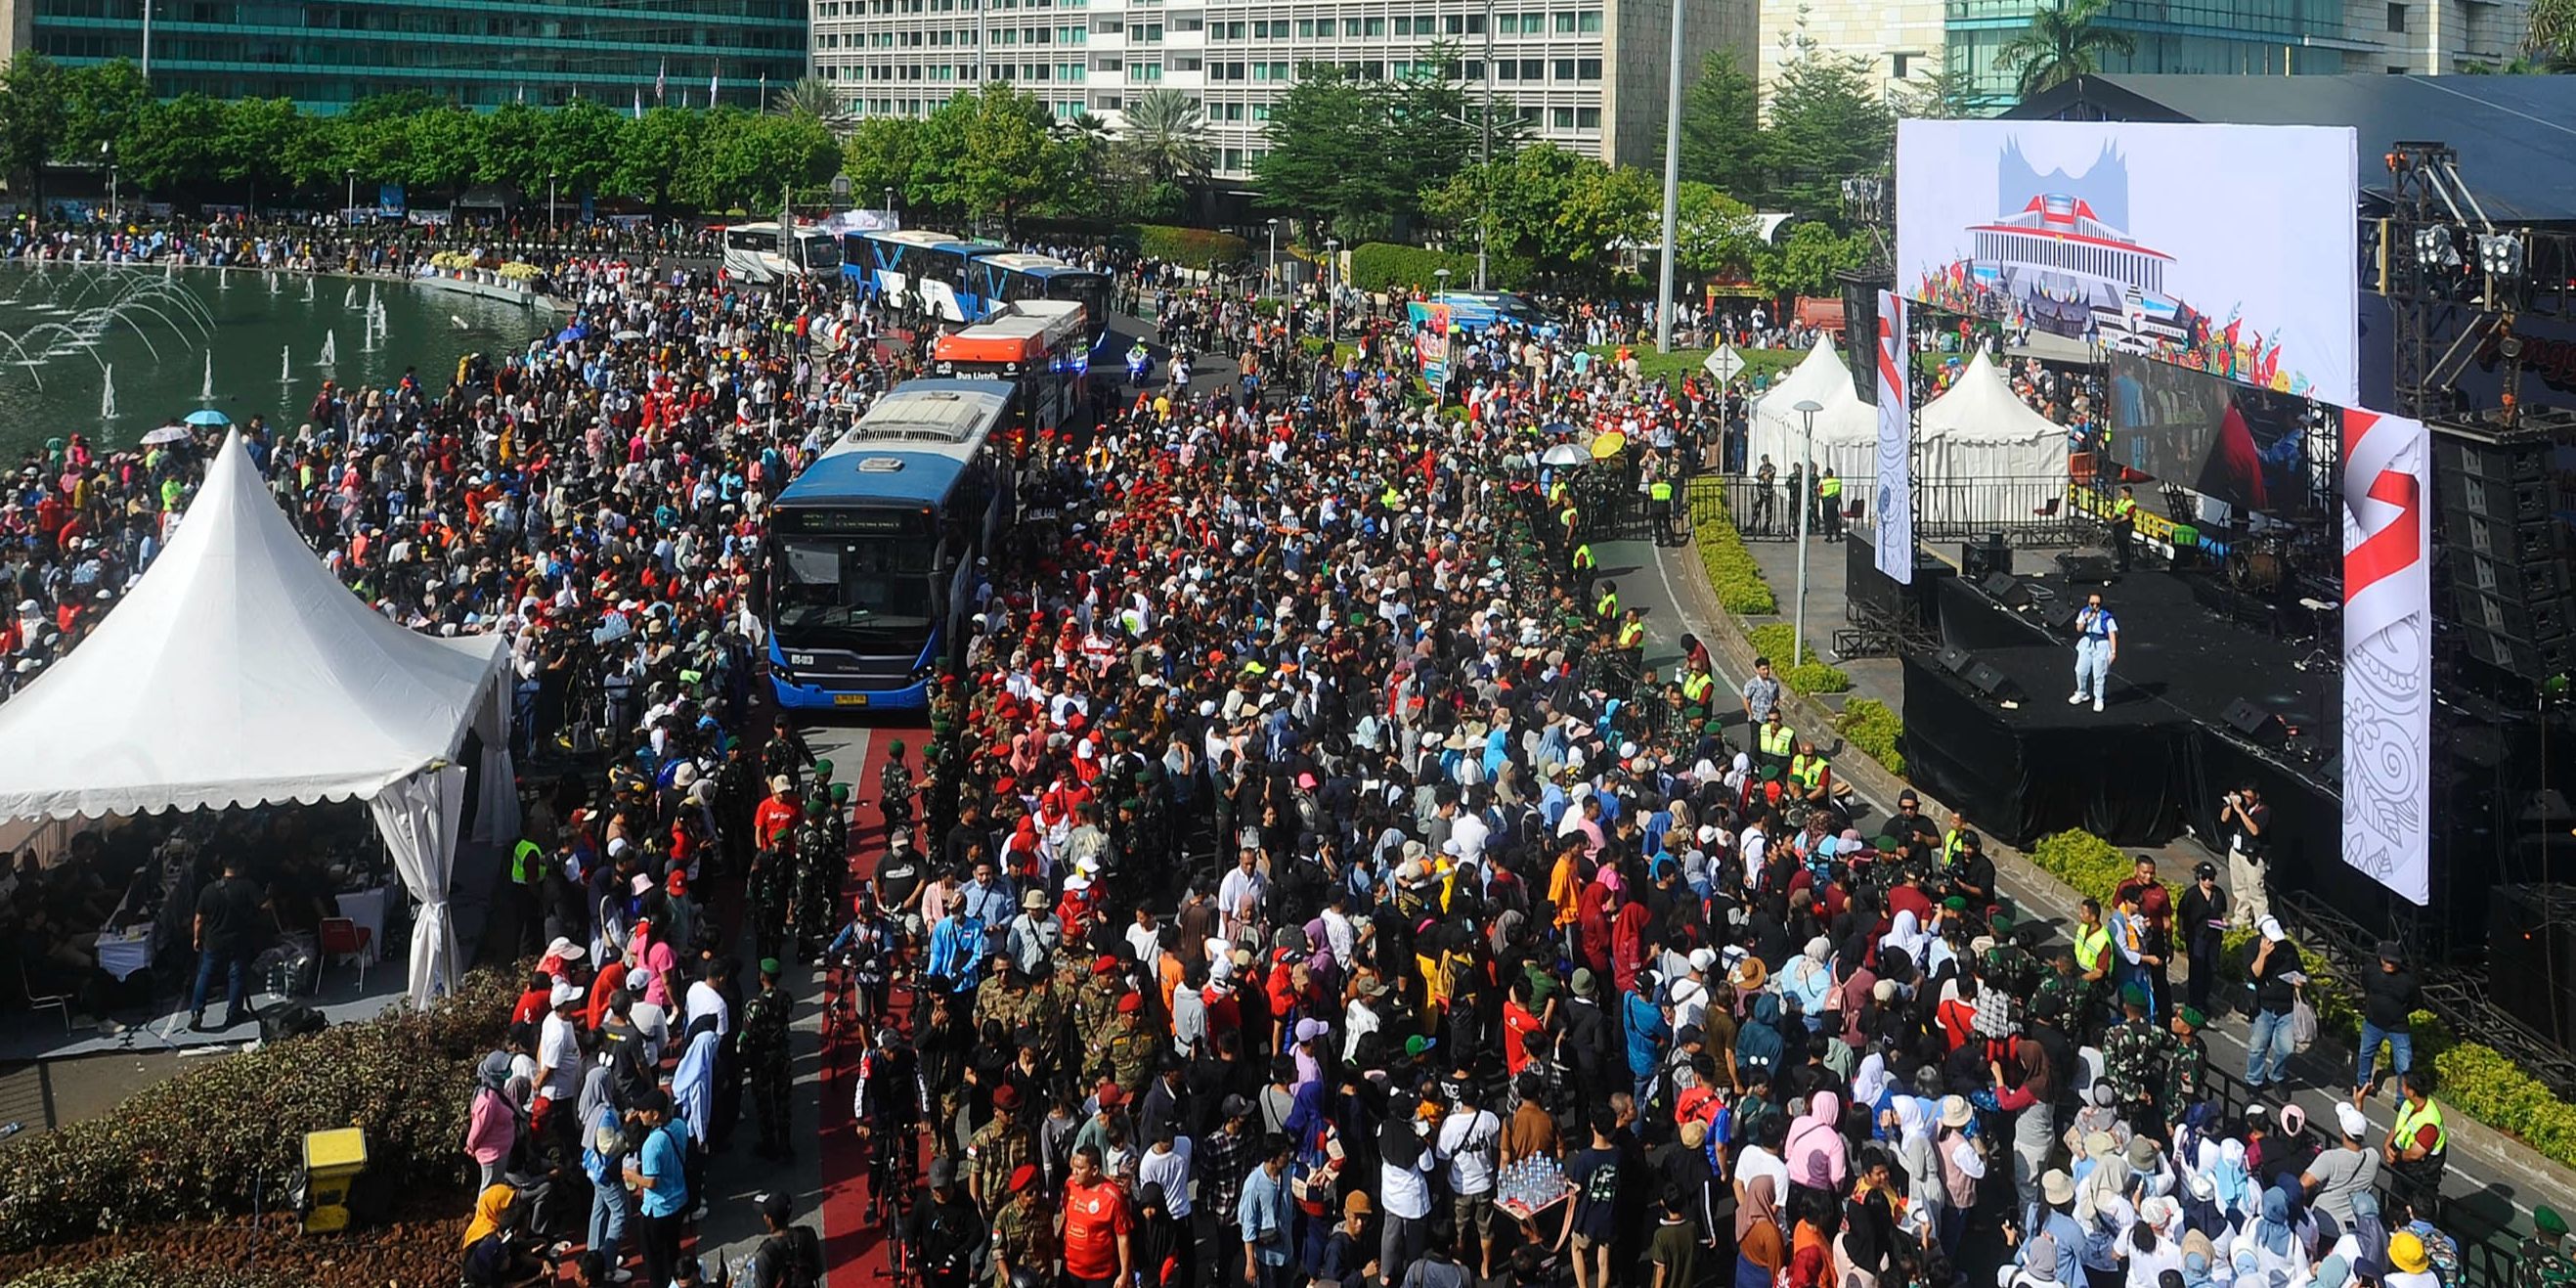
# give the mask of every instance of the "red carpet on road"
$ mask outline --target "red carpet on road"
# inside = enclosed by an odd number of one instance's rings
[[[829,1288],[863,1288],[892,1278],[884,1233],[869,1228],[863,1154],[853,1130],[852,1098],[857,1061],[865,1049],[865,1037],[844,1031],[824,1045],[820,1066],[820,1121],[821,1214]],[[886,843],[883,817],[875,802],[879,777],[891,741],[902,740],[918,782],[921,750],[928,743],[928,729],[882,728],[870,730],[863,761],[850,775],[853,799],[851,885],[868,878]],[[837,914],[846,918],[850,905],[845,896]]]

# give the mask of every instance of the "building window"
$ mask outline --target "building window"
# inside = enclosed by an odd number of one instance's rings
[[[1485,67],[1483,61],[1479,59],[1470,59],[1463,62],[1462,79],[1471,82],[1482,82],[1485,78]]]
[[[1906,53],[1893,53],[1891,57],[1891,79],[1904,79],[1908,78],[1910,67],[1910,59],[1914,56]]]
[[[1124,34],[1125,26],[1123,19],[1103,17],[1092,19],[1091,30],[1097,34],[1112,35]]]
[[[1123,70],[1124,62],[1122,58],[1116,57],[1101,57],[1095,59],[1092,65],[1095,70],[1106,72],[1119,72]]]
[[[1179,72],[1200,72],[1202,68],[1202,59],[1196,56],[1174,55],[1169,60],[1170,71]]]
[[[1316,24],[1314,20],[1296,20],[1296,32],[1298,39],[1316,39]]]
[[[1129,63],[1126,69],[1127,78],[1130,83],[1158,83],[1162,80],[1163,66],[1158,60]]]
[[[1518,79],[1516,63],[1512,60],[1498,60],[1496,68],[1497,79],[1503,81],[1513,81]]]
[[[1250,119],[1255,122],[1268,122],[1271,114],[1271,105],[1266,103],[1250,104]],[[1231,119],[1244,119],[1244,104],[1234,104]]]
[[[1170,15],[1168,27],[1171,32],[1178,33],[1203,32],[1205,24],[1203,15],[1195,14],[1186,15]]]
[[[1601,127],[1601,108],[1577,108],[1576,113],[1576,125],[1578,129],[1597,130]]]
[[[1553,14],[1554,29],[1557,34],[1573,34],[1576,29],[1576,15],[1571,12],[1558,12]]]
[[[1602,75],[1602,60],[1597,58],[1578,59],[1577,79],[1586,82],[1598,82]]]
[[[1364,20],[1364,35],[1371,37],[1384,37],[1387,33],[1386,20],[1382,17],[1369,17]]]
[[[1408,15],[1394,17],[1394,34],[1398,36],[1408,36],[1412,34],[1412,18]]]
[[[2389,3],[2386,7],[2387,29],[2392,33],[2406,33],[2408,28],[2407,6],[2402,3]]]
[[[1582,34],[1600,34],[1603,30],[1603,12],[1598,10],[1581,11],[1579,16],[1578,29]]]
[[[1464,29],[1464,16],[1453,14],[1444,16],[1443,23],[1443,29],[1446,34],[1453,35],[1461,34]]]
[[[1359,37],[1362,33],[1362,20],[1357,17],[1344,18],[1342,22],[1343,33],[1344,37]]]
[[[1238,148],[1228,148],[1223,150],[1222,157],[1222,168],[1229,171],[1240,171],[1243,167],[1243,150]]]
[[[1163,24],[1157,23],[1139,23],[1131,27],[1128,33],[1133,40],[1143,43],[1160,43],[1163,38]]]
[[[1574,124],[1574,113],[1571,107],[1555,107],[1551,113],[1551,127],[1560,130],[1571,130]]]

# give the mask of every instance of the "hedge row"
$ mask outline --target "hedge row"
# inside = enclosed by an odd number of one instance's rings
[[[1132,233],[1141,255],[1195,269],[1204,269],[1213,264],[1241,263],[1251,255],[1251,244],[1242,237],[1217,231],[1168,225],[1142,224],[1121,228],[1121,232]]]
[[[1439,286],[1438,269],[1450,270],[1449,287],[1461,290],[1473,288],[1477,260],[1474,252],[1445,252],[1394,243],[1373,242],[1360,244],[1350,252],[1350,284],[1359,291],[1374,292],[1420,288],[1431,291]],[[1486,279],[1491,290],[1516,290],[1530,279],[1531,269],[1527,262],[1488,254]]]
[[[2472,1118],[2516,1137],[2542,1155],[2563,1165],[2576,1166],[2576,1106],[2559,1099],[2506,1055],[2484,1045],[2460,1040],[2434,1015],[2419,1010],[2411,1016],[2414,1061],[2434,1068],[2438,1098]],[[2110,904],[2113,889],[2134,870],[2134,858],[2094,835],[2072,830],[2045,837],[2030,851],[2032,862],[2079,892]],[[2312,983],[2303,992],[2317,1013],[2321,1032],[2337,1035],[2347,1048],[2358,1041],[2361,1017],[2355,991],[2317,954],[2301,952],[2302,966]],[[2229,931],[2221,956],[2221,977],[2230,989],[2242,987],[2254,949],[2254,930]]]
[[[1788,623],[1767,623],[1747,629],[1747,637],[1756,654],[1773,658],[1776,671],[1789,689],[1803,695],[1847,692],[1853,685],[1847,672],[1818,660],[1812,644],[1798,649],[1794,624]],[[1784,663],[1794,649],[1797,653],[1796,660]]]
[[[1777,611],[1777,600],[1742,538],[1721,508],[1707,521],[1697,526],[1695,541],[1711,585],[1722,607],[1729,612],[1746,616],[1769,615]]]
[[[1871,698],[1854,698],[1847,702],[1834,724],[1848,743],[1898,777],[1905,773],[1905,761],[1899,749],[1903,728],[1900,717],[1884,703]]]
[[[370,1176],[397,1188],[456,1184],[475,1062],[496,1046],[522,977],[489,969],[469,975],[462,989],[424,1012],[407,1009],[205,1064],[125,1099],[109,1116],[73,1124],[0,1150],[0,1251],[22,1251],[143,1225],[255,1211],[263,1193],[272,1205],[300,1166],[302,1139],[311,1131],[358,1125],[368,1133]]]
[[[295,1276],[276,1271],[246,1270],[203,1262],[182,1262],[151,1253],[130,1253],[103,1260],[45,1267],[11,1282],[7,1288],[306,1288]]]

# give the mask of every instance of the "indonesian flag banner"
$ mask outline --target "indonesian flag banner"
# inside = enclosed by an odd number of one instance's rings
[[[1882,290],[1878,298],[1875,358],[1878,414],[1876,510],[1879,522],[1873,552],[1875,568],[1901,584],[1911,584],[1915,560],[1910,474],[1911,423],[1907,401],[1910,393],[1904,297]]]
[[[2430,711],[2431,707],[2430,436],[2421,421],[2354,408],[2343,412],[2344,658],[2343,857],[2347,863],[2418,906],[2429,902]]]

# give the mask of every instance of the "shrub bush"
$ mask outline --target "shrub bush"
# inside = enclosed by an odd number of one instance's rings
[[[1353,248],[1350,258],[1350,282],[1355,289],[1371,292],[1437,288],[1437,269],[1449,269],[1451,289],[1470,290],[1475,279],[1476,257],[1473,251],[1446,252],[1393,243],[1369,242]],[[1490,289],[1515,290],[1526,284],[1532,276],[1528,262],[1489,254],[1487,261],[1487,279]]]
[[[452,1187],[457,1179],[474,1063],[496,1045],[523,975],[488,969],[469,975],[461,989],[424,1012],[405,1010],[205,1064],[130,1097],[105,1117],[73,1124],[0,1151],[0,1251],[19,1251],[152,1223],[253,1211],[263,1193],[274,1204],[300,1165],[302,1138],[310,1131],[358,1125],[368,1133],[370,1177],[394,1187]]]
[[[1250,243],[1235,235],[1211,230],[1156,224],[1139,224],[1131,227],[1141,254],[1189,268],[1204,269],[1212,264],[1235,263],[1245,260],[1251,253]]]
[[[1712,587],[1725,611],[1746,616],[1768,615],[1777,611],[1777,600],[1731,521],[1721,514],[1698,526],[1696,543]]]
[[[281,1272],[244,1270],[222,1265],[184,1263],[150,1253],[131,1253],[96,1261],[45,1267],[10,1282],[7,1288],[306,1288],[295,1276]]]
[[[2043,837],[2030,851],[2030,858],[2038,867],[2072,887],[2078,894],[2099,899],[2107,914],[2118,883],[2134,870],[2134,858],[2097,836],[2076,829]]]
[[[1901,720],[1893,710],[1877,699],[1855,698],[1847,703],[1835,722],[1835,726],[1850,744],[1895,775],[1902,776],[1905,771],[1905,762],[1899,747],[1903,729]]]
[[[1840,693],[1851,689],[1851,680],[1847,672],[1818,660],[1812,642],[1799,651],[1796,660],[1790,660],[1796,641],[1794,624],[1774,622],[1750,627],[1745,634],[1757,654],[1772,658],[1784,685],[1798,694]]]

